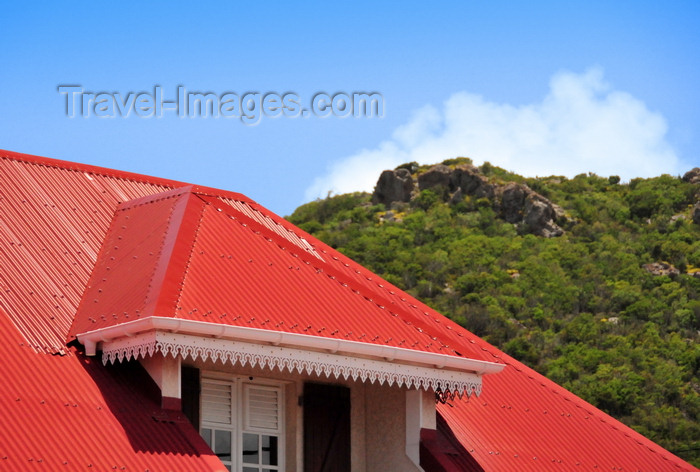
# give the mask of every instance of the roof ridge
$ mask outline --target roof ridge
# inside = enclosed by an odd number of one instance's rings
[[[243,194],[238,192],[190,183],[181,181],[105,167],[52,158],[0,149],[0,159],[6,159],[41,166],[49,167],[74,172],[81,172],[153,185],[158,185],[170,187],[174,189],[186,187],[192,187],[192,192],[209,196],[229,198],[245,202],[253,206],[263,208],[260,204]]]
[[[136,173],[87,164],[78,163],[29,154],[20,153],[2,149],[0,149],[0,158],[23,162],[29,164],[55,168],[75,172],[84,172],[103,176],[117,178],[137,182],[173,187],[179,187],[191,184],[179,181]]]
[[[182,186],[150,195],[148,195],[119,203],[114,213],[124,211],[141,206],[151,204],[173,198],[179,197],[191,191],[193,185],[186,184]]]
[[[194,185],[192,192],[201,197],[220,198],[227,198],[238,201],[244,202],[249,205],[264,208],[260,204],[245,195],[240,193],[206,186]]]
[[[199,216],[192,238],[187,239],[191,241],[186,261],[182,270],[182,276],[180,277],[177,289],[178,294],[174,302],[173,309],[174,317],[178,317],[177,310],[182,297],[184,284],[188,276],[194,250],[195,244],[199,235],[201,224],[207,204],[207,202],[197,194],[191,191],[191,196],[202,202],[202,206],[199,212]],[[178,237],[178,242],[182,239]],[[178,235],[179,237],[180,230],[178,230]],[[170,271],[169,266],[167,271]]]
[[[130,208],[138,207],[142,204],[153,203],[168,198],[180,198],[171,208],[167,227],[164,233],[160,248],[160,254],[154,266],[154,271],[151,280],[157,288],[152,312],[147,316],[159,316],[164,309],[171,306],[172,310],[172,317],[176,316],[175,310],[181,294],[189,263],[194,247],[194,241],[200,225],[204,206],[192,215],[189,215],[198,209],[193,207],[193,199],[198,197],[191,191],[191,187],[185,187],[183,191],[164,198],[154,199],[150,201],[140,202]],[[187,250],[185,259],[178,260],[178,249],[184,246]],[[165,284],[166,280],[171,279],[171,275],[179,282],[175,284]]]

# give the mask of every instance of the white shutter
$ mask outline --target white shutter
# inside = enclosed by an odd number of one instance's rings
[[[281,401],[280,403],[281,392],[279,388],[245,384],[244,387],[245,411],[245,429],[268,432],[276,432],[280,431],[281,413]]]
[[[201,388],[202,416],[202,421],[208,423],[214,423],[232,425],[233,423],[232,407],[233,387],[232,383],[203,378]]]

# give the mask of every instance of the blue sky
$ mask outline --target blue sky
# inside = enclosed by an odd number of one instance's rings
[[[478,164],[485,161],[528,175],[573,175],[586,171],[629,178],[667,173],[679,175],[700,162],[700,3],[688,1],[548,2],[407,2],[384,6],[369,2],[334,3],[210,2],[191,4],[172,2],[74,2],[63,4],[27,2],[4,6],[0,21],[0,148],[170,178],[244,193],[283,216],[304,202],[332,191],[370,190],[380,171],[410,159],[429,164],[457,156],[469,156]],[[317,93],[379,92],[385,100],[383,117],[263,117],[253,126],[228,118],[181,118],[173,113],[159,117],[66,117],[65,100],[58,85],[80,85],[85,91],[114,93],[151,92],[159,84],[167,98],[174,98],[178,84],[191,91],[244,94],[248,92],[294,92],[305,105]]]

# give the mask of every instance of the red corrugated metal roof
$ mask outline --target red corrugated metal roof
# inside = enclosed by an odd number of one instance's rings
[[[496,375],[484,376],[482,394],[478,397],[455,399],[452,406],[438,405],[439,416],[438,432],[469,454],[487,471],[544,471],[598,470],[636,472],[693,471],[697,469],[583,400],[480,339],[476,344],[506,363],[505,369]],[[454,455],[451,462],[459,464],[462,459]]]
[[[170,259],[173,246],[172,238],[176,235],[178,222],[173,230],[173,214],[182,213],[190,194],[182,190],[173,190],[156,195],[145,203],[137,201],[129,205],[120,205],[113,220],[111,229],[106,238],[97,261],[74,323],[74,328],[82,332],[98,327],[121,323],[154,314]],[[109,306],[111,310],[103,310],[103,306]]]
[[[427,472],[484,472],[485,469],[478,463],[470,453],[465,450],[461,443],[455,436],[449,428],[444,419],[439,414],[436,419],[437,425],[437,430],[422,429],[420,433],[420,465]]]
[[[234,199],[223,197],[218,197],[222,202],[226,203],[245,215],[259,223],[300,248],[312,254],[319,259],[324,260],[310,243],[304,238],[296,234],[294,228],[286,228],[282,223],[280,218],[273,218],[249,204]]]
[[[377,276],[370,284],[366,277],[361,284],[354,270],[352,278],[346,271],[328,263],[300,243],[301,238],[287,236],[291,232],[275,224],[267,215],[252,219],[252,211],[238,211],[245,204],[229,205],[216,198],[178,190],[173,190],[120,205],[114,218],[71,330],[74,335],[153,315],[230,325],[282,331],[482,359],[482,352],[473,350],[462,338],[444,340],[445,330],[436,325],[437,313],[429,317],[416,313],[409,303],[388,297]]]
[[[114,171],[99,173],[97,168],[73,164],[65,167],[51,160],[0,151],[0,268],[0,289],[2,293],[0,305],[33,348],[50,352],[63,352],[66,337],[106,232],[118,202],[166,190],[171,182],[126,174],[121,177]]]
[[[237,320],[268,329],[293,329],[280,323],[290,316],[285,304],[292,295],[296,303],[293,316],[302,317],[304,304],[309,306],[313,330],[320,301],[336,311],[335,296],[348,300],[352,321],[330,319],[339,331],[374,331],[397,327],[385,314],[395,308],[404,325],[437,334],[431,349],[442,343],[463,349],[466,356],[506,363],[505,371],[485,378],[482,396],[453,400],[454,408],[439,405],[440,454],[457,470],[473,470],[475,461],[485,470],[644,470],[655,471],[696,469],[488,344],[355,263],[242,195],[200,187],[184,188],[187,184],[0,150],[0,377],[0,469],[84,470],[91,462],[95,470],[170,470],[206,469],[211,467],[196,456],[198,436],[185,423],[172,423],[140,387],[144,383],[128,372],[89,361],[64,343],[82,296],[85,304],[99,287],[84,291],[99,252],[111,247],[103,244],[108,228],[131,213],[133,226],[142,228],[119,240],[120,226],[109,231],[121,259],[136,258],[142,262],[116,278],[132,292],[98,296],[98,302],[135,310],[135,305],[166,307],[171,303],[190,316],[212,318],[230,307],[221,305],[232,280],[244,300],[229,300],[248,315]],[[123,310],[90,320],[86,316],[75,322],[82,327],[111,322],[107,315],[123,316]],[[258,277],[258,270],[277,281],[261,291],[246,274]],[[426,336],[412,328],[396,330],[403,338],[419,340],[427,346]],[[193,242],[189,251],[175,251],[175,258],[164,261],[158,259],[183,241]],[[142,282],[162,279],[168,289],[160,292],[144,288]],[[270,308],[263,314],[248,300],[251,292]],[[133,213],[133,206],[152,201],[153,194],[162,194],[163,200]],[[184,273],[188,275],[177,284],[167,278]],[[311,285],[284,285],[297,278]],[[66,356],[52,356],[37,352],[65,352]],[[101,265],[114,256],[101,254]],[[245,270],[233,269],[234,260]],[[328,327],[316,335],[328,336]],[[200,226],[203,231],[190,237]],[[106,273],[106,264],[97,269]]]
[[[201,439],[193,426],[179,413],[160,409],[156,386],[137,362],[105,367],[99,362],[81,355],[75,348],[67,348],[68,356],[53,356],[37,352],[29,346],[4,313],[0,312],[0,377],[3,383],[0,392],[0,471],[81,471],[85,470],[106,471],[116,470],[137,471],[183,471],[226,470]]]

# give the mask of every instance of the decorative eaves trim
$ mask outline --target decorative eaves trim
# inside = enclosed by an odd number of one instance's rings
[[[142,358],[159,354],[166,356],[217,361],[234,365],[257,367],[302,374],[357,380],[383,385],[430,390],[440,390],[460,395],[480,394],[482,386],[481,375],[469,372],[433,368],[322,352],[224,339],[206,338],[198,336],[151,331],[128,337],[103,343],[103,363]]]
[[[142,356],[146,353],[157,352],[188,357],[247,363],[254,359],[244,356],[253,354],[250,347],[241,352],[240,346],[255,346],[263,350],[255,353],[255,365],[268,365],[274,368],[313,372],[330,376],[385,382],[425,388],[469,394],[473,391],[481,392],[481,375],[500,372],[506,365],[466,358],[381,345],[284,332],[154,316],[77,335],[78,340],[85,346],[87,355],[95,355],[100,342],[102,346],[104,361]],[[166,342],[162,335],[184,335],[183,344],[173,344],[172,340]],[[147,333],[162,336],[149,341],[132,343]],[[293,357],[286,357],[290,352],[305,359],[303,364],[293,363]]]
[[[142,332],[156,330],[218,338],[233,339],[256,343],[267,343],[304,349],[317,350],[384,359],[400,363],[416,364],[439,368],[445,368],[484,374],[500,372],[506,365],[502,364],[442,354],[354,341],[278,331],[227,325],[166,317],[153,316],[76,335],[78,339],[85,347],[87,355],[95,355],[98,343],[124,337],[129,337]]]

